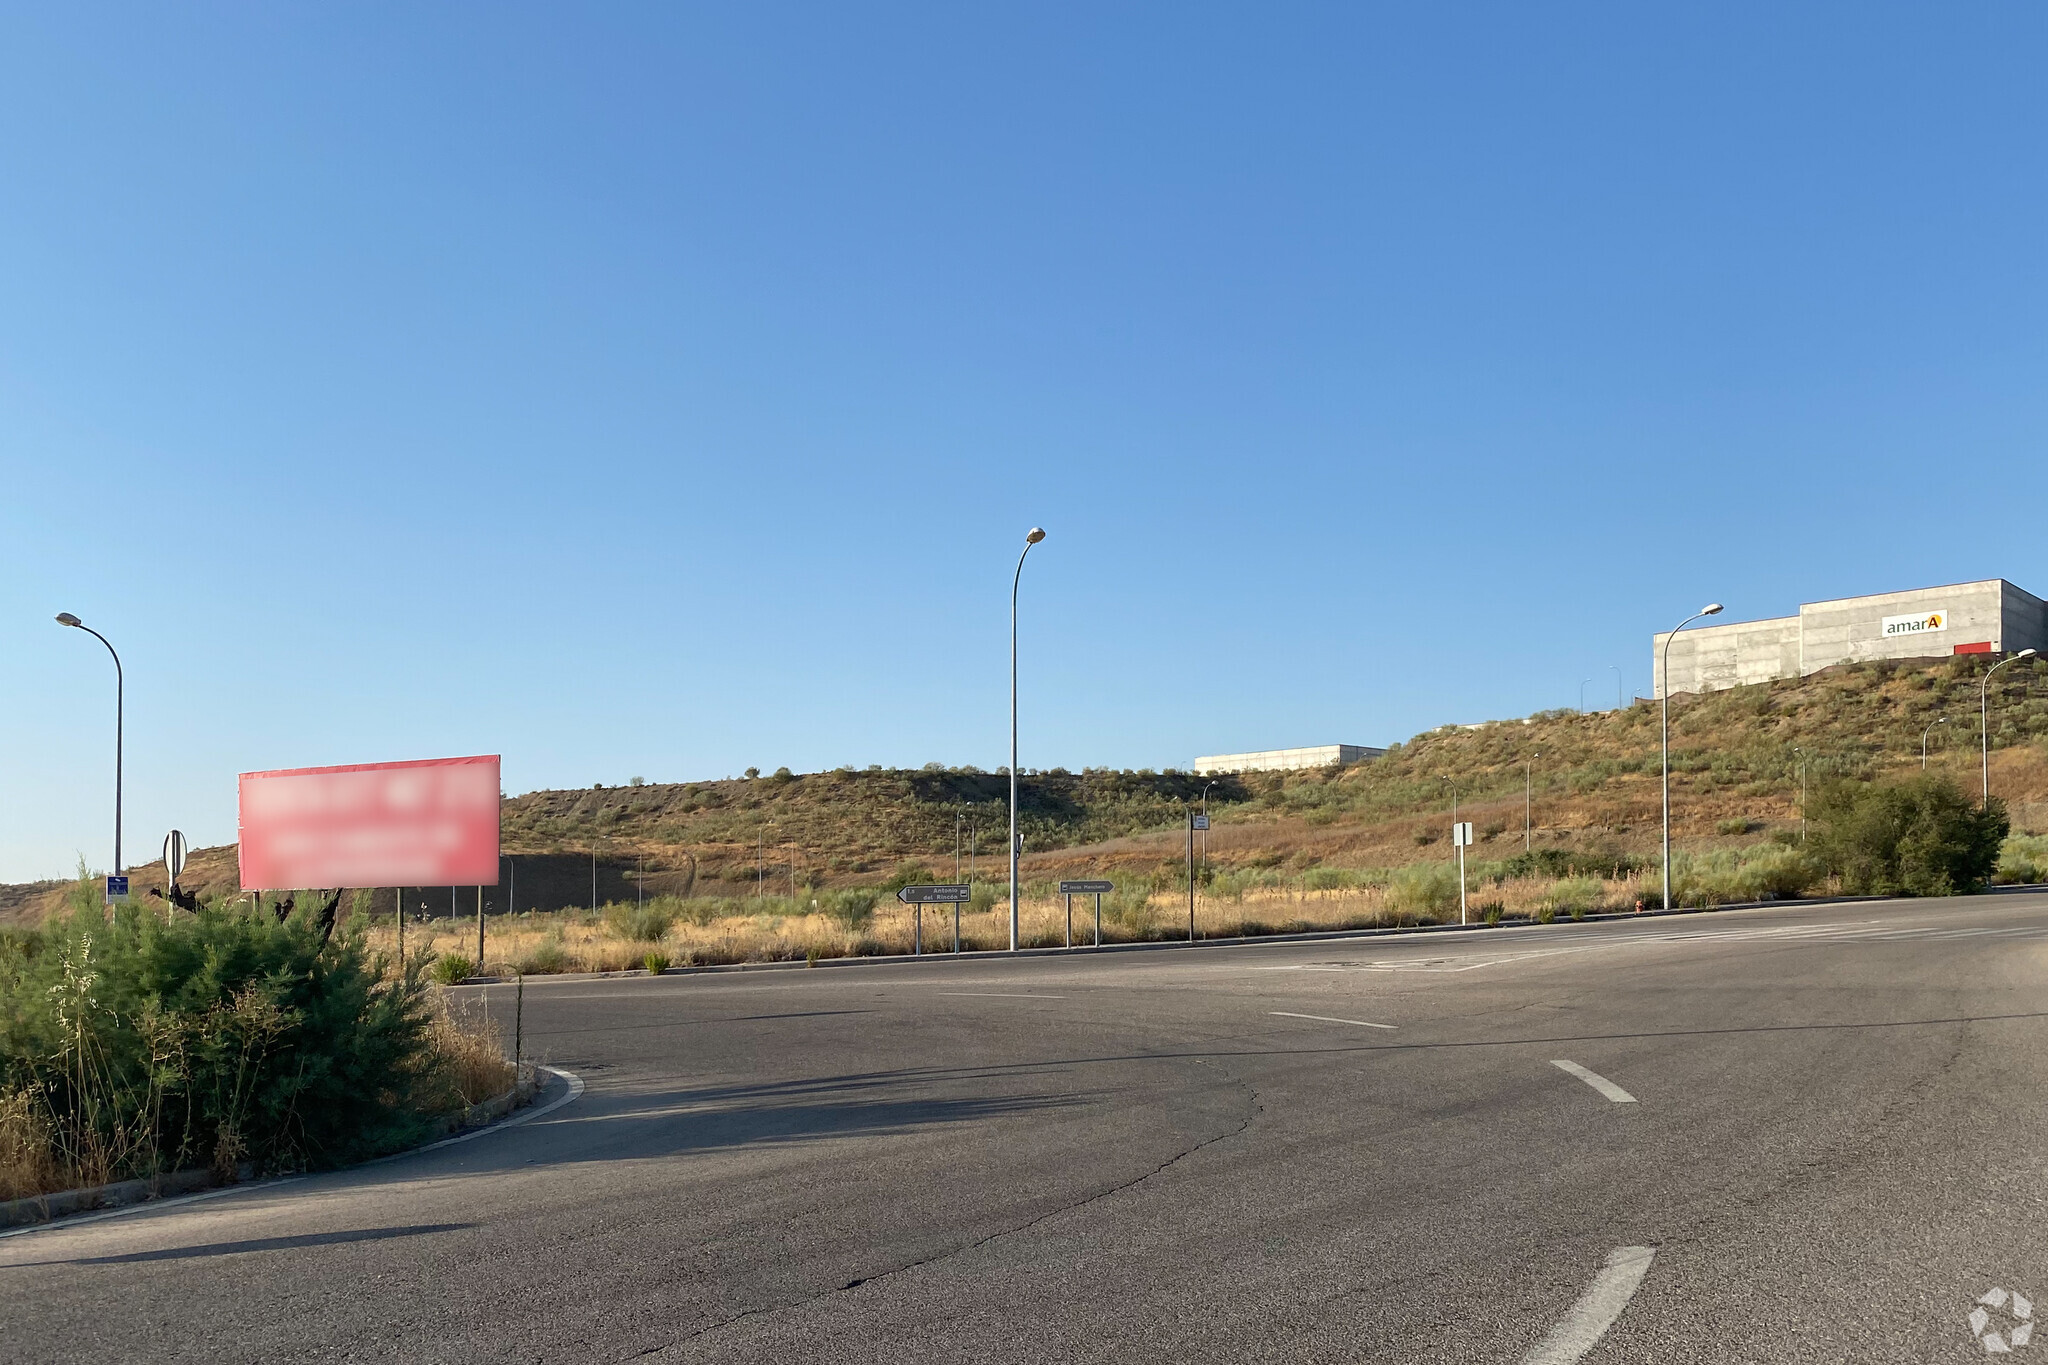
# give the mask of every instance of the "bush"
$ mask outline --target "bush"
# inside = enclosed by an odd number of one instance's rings
[[[1725,849],[1703,854],[1673,854],[1672,891],[1675,905],[1703,906],[1744,901],[1795,898],[1825,879],[1825,866],[1804,852],[1770,842],[1732,850]]]
[[[2036,835],[2013,835],[2004,840],[1996,875],[2000,882],[2033,884],[2048,881],[2048,837]]]
[[[133,1177],[204,1164],[228,1175],[244,1160],[268,1169],[332,1165],[395,1149],[425,1135],[447,1085],[432,1035],[434,1006],[416,970],[393,982],[358,934],[327,938],[300,916],[280,925],[272,914],[207,907],[163,921],[131,902],[105,917],[98,906],[52,919],[37,932],[34,951],[0,956],[0,1138],[15,1158],[0,1176],[12,1192]],[[36,1141],[41,1157],[22,1155]]]
[[[545,939],[515,965],[520,974],[533,975],[558,974],[575,970],[577,964],[564,947],[561,937],[558,932]]]
[[[860,932],[870,928],[880,899],[880,891],[870,887],[854,887],[828,892],[815,899],[821,913],[849,932]]]
[[[453,985],[477,974],[477,965],[470,959],[460,954],[449,953],[440,955],[432,965],[431,972],[433,979],[444,986]]]
[[[1550,887],[1543,901],[1543,907],[1554,913],[1563,912],[1577,919],[1598,905],[1604,888],[1599,880],[1583,877],[1560,879]]]
[[[648,952],[642,960],[644,968],[652,975],[659,975],[669,969],[672,960],[665,954],[658,952]]]
[[[1154,912],[1150,902],[1150,888],[1141,884],[1130,886],[1121,886],[1104,897],[1103,914],[1106,922],[1122,929],[1133,938],[1143,938],[1151,933],[1154,923]]]
[[[1398,915],[1428,920],[1441,918],[1457,906],[1459,899],[1459,882],[1455,866],[1440,862],[1428,862],[1409,866],[1396,872],[1387,888],[1386,902]]]
[[[1726,836],[1736,836],[1746,834],[1756,827],[1753,821],[1746,818],[1733,818],[1719,821],[1716,826],[1717,833]]]
[[[1882,785],[1837,781],[1822,784],[1811,803],[1811,821],[1819,827],[1810,845],[1815,854],[1842,877],[1845,888],[1854,892],[1913,896],[1965,894],[1981,890],[1997,868],[2009,823],[2003,803],[1994,799],[1988,808],[1978,808],[1947,775],[1929,773]]]
[[[655,943],[668,934],[676,918],[675,911],[659,896],[655,901],[643,904],[615,903],[605,906],[605,919],[608,929],[617,936],[633,942]]]

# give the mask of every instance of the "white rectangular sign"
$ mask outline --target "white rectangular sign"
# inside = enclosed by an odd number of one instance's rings
[[[1455,847],[1463,847],[1472,846],[1475,842],[1473,835],[1473,825],[1469,822],[1459,822],[1453,825],[1453,842]]]
[[[1887,639],[1924,633],[1946,631],[1948,623],[1948,613],[1944,610],[1935,610],[1909,616],[1891,616],[1882,618],[1882,636]]]

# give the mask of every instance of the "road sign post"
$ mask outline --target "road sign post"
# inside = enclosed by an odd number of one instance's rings
[[[163,854],[170,890],[178,890],[179,878],[186,864],[188,849],[186,838],[180,831],[174,829],[164,838]]]
[[[1453,841],[1458,853],[1460,892],[1460,925],[1468,923],[1466,892],[1465,849],[1473,843],[1473,825],[1469,822],[1460,822],[1453,825]]]
[[[922,955],[922,907],[926,904],[952,904],[955,912],[955,952],[959,952],[959,906],[971,898],[971,888],[965,884],[940,884],[902,887],[896,894],[899,901],[914,908],[914,955]]]
[[[1066,898],[1068,915],[1068,946],[1072,947],[1071,922],[1071,900],[1074,895],[1092,895],[1094,899],[1094,946],[1099,948],[1101,944],[1101,898],[1103,894],[1114,890],[1113,882],[1105,880],[1073,880],[1059,882],[1059,891]]]

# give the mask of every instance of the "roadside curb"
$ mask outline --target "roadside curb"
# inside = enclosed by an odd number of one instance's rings
[[[1557,927],[1575,923],[1651,920],[1765,908],[1793,908],[1844,904],[1895,903],[1916,899],[1870,895],[1794,898],[1725,903],[1720,905],[1587,914],[1576,919],[1561,917],[1547,925],[1528,919],[1504,920],[1497,924],[1436,924],[1207,938],[1194,941],[1171,940],[1050,947],[882,955],[669,967],[657,975],[678,976],[957,962],[988,962],[1115,953],[1241,947],[1274,944],[1373,939],[1426,934],[1486,933]],[[651,977],[644,967],[596,972],[532,974],[525,978],[530,984]],[[2048,884],[1989,886],[1984,896],[2048,890]],[[457,987],[509,985],[515,977],[472,977],[453,984]]]
[[[244,1164],[234,1182],[221,1183],[212,1170],[190,1170],[0,1202],[0,1238],[51,1226],[74,1215],[95,1213],[106,1216],[218,1196],[302,1178],[303,1172],[264,1180],[251,1179],[255,1168]],[[443,1121],[439,1137],[418,1146],[340,1168],[346,1170],[386,1163],[518,1125],[575,1099],[584,1089],[580,1077],[557,1068],[539,1066],[533,1078]],[[556,1075],[568,1083],[567,1093],[546,1105],[520,1114],[519,1110],[532,1104],[543,1088],[540,1073]]]

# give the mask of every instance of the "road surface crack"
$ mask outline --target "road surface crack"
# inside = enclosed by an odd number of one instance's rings
[[[952,1247],[902,1265],[850,1280],[835,1288],[793,1302],[756,1307],[708,1324],[672,1342],[659,1344],[635,1353],[627,1359],[639,1359],[682,1346],[747,1320],[768,1314],[798,1311],[863,1286],[874,1284],[987,1246],[994,1242],[1031,1230],[1051,1220],[1114,1197],[1155,1178],[1207,1148],[1242,1135],[1265,1110],[1254,1085],[1234,1076],[1231,1080],[1245,1092],[1245,1114],[1235,1127],[1204,1139],[1132,1178],[971,1242]]]

